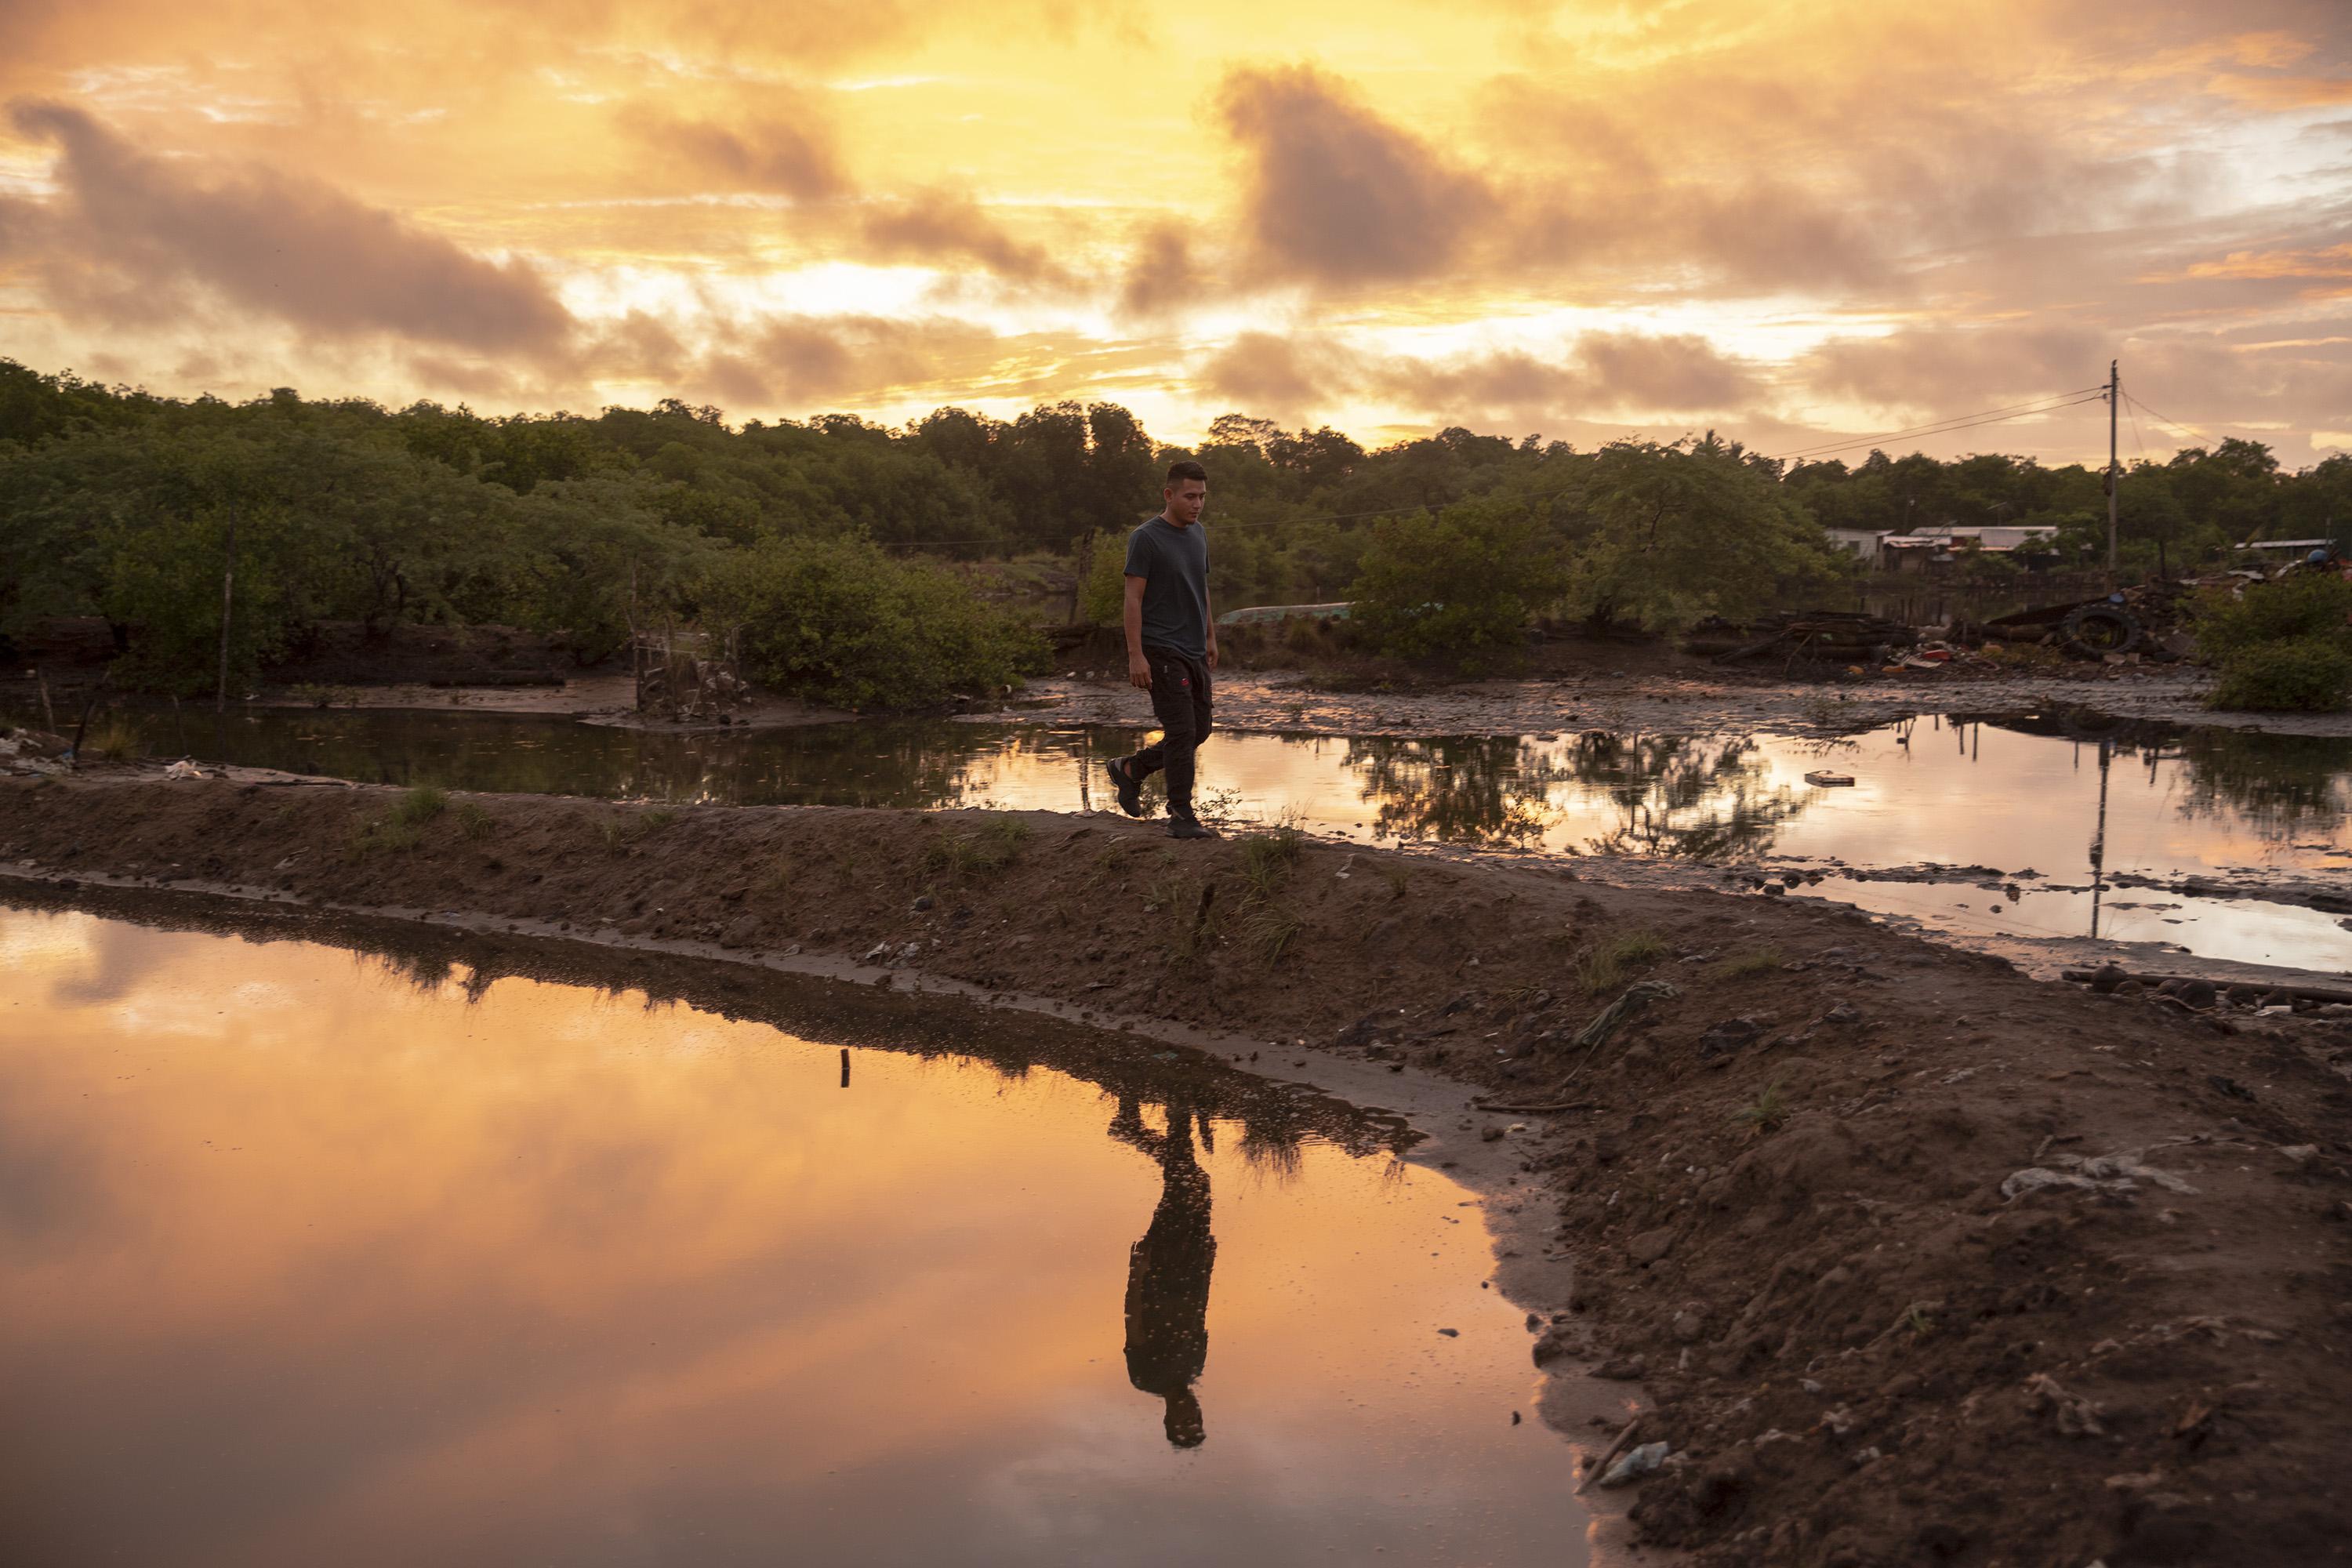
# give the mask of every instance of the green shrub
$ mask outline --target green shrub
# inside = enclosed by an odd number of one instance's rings
[[[1111,531],[1098,531],[1092,536],[1092,553],[1079,588],[1078,620],[1099,626],[1121,625],[1124,610],[1126,536]]]
[[[1369,647],[1407,658],[1440,658],[1469,675],[1518,668],[1527,657],[1526,627],[1532,614],[1561,595],[1566,584],[1558,544],[1523,505],[1486,502],[1458,505],[1439,512],[1391,520],[1378,524],[1351,591],[1353,626]]]
[[[2230,652],[2221,661],[2221,679],[2208,697],[2208,705],[2217,709],[2267,710],[2334,711],[2352,704],[2352,649],[2340,638],[2306,637],[2248,645]]]
[[[2208,589],[2197,598],[2195,625],[2200,656],[2218,664],[2232,654],[2260,645],[2312,637],[2331,639],[2352,649],[2352,583],[2336,574],[2299,571],[2273,581],[2246,584],[2242,590]]]
[[[445,791],[436,786],[423,785],[407,790],[394,806],[390,815],[392,821],[404,827],[418,827],[438,817],[447,807],[447,797]]]
[[[1034,833],[1027,822],[1016,817],[1002,817],[975,831],[944,834],[926,847],[922,861],[924,869],[961,882],[996,874],[1013,863]]]
[[[1641,929],[1601,942],[1581,955],[1574,967],[1579,984],[1589,994],[1597,995],[1621,987],[1640,972],[1664,957],[1667,950],[1664,942],[1654,932]]]
[[[2335,710],[2352,703],[2352,583],[2332,574],[2296,572],[2271,582],[2247,584],[2242,591],[2210,589],[2199,598],[2196,626],[2200,658],[2220,667],[2221,678],[2207,700],[2214,708],[2280,710]]]
[[[715,582],[708,607],[740,625],[742,663],[752,678],[772,688],[839,707],[898,709],[936,704],[960,693],[1005,689],[1043,667],[1044,645],[1035,629],[1019,616],[981,600],[952,573],[927,563],[897,559],[866,540],[772,539],[736,553]]]

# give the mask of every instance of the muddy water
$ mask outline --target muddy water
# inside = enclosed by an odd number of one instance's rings
[[[2352,968],[2351,910],[2325,893],[2352,893],[2352,740],[2140,724],[2053,713],[1916,720],[1831,742],[1771,735],[1569,734],[1421,740],[1218,735],[1202,754],[1205,798],[1233,816],[1286,816],[1332,836],[1622,855],[1687,864],[1754,863],[1825,873],[1801,896],[1830,897],[1966,934],[2161,941],[2204,956],[2335,970]],[[732,802],[919,806],[983,804],[1068,810],[1105,806],[1097,762],[1137,743],[1136,731],[928,722],[866,722],[739,735],[639,732],[564,721],[458,714],[259,711],[213,718],[155,712],[132,716],[151,750],[396,783],[429,781],[457,787]],[[1803,776],[1826,768],[1854,776],[1853,788],[1816,787]],[[1948,875],[1968,866],[2000,873],[1986,879]]]
[[[1147,1076],[1013,1069],[1055,1026],[953,1016],[840,1024],[831,1036],[426,956],[155,928],[82,912],[0,908],[0,1560],[20,1564],[715,1563],[1582,1563],[1569,1447],[1531,1419],[1534,1376],[1519,1314],[1486,1288],[1487,1236],[1468,1193],[1387,1152],[1394,1130],[1329,1105],[1310,1111],[1261,1081],[1172,1067],[1127,1044]]]

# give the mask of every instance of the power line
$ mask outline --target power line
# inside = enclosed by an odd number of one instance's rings
[[[2140,411],[2149,413],[2152,418],[2176,431],[2194,437],[2210,444],[2219,445],[2218,438],[2194,426],[2187,425],[2165,416],[2127,393],[2125,399]]]
[[[1934,436],[2050,413],[2105,398],[2104,388],[2085,389],[2079,394],[2053,395],[2066,401],[2056,402],[2040,401],[2032,405],[2014,405],[2011,411],[1990,410],[1980,416],[1964,416],[1926,426],[1867,436],[1842,442],[1825,443],[1794,451],[1769,455],[1775,460],[1809,460],[1833,453],[1863,447],[1876,447],[1891,441]]]
[[[1813,453],[1833,451],[1944,433],[1948,428],[1961,428],[2053,411],[2103,392],[2102,388],[2081,388],[2014,405],[1931,421],[1927,424],[1844,439],[1827,441],[1770,456],[1776,459],[1801,459]]]

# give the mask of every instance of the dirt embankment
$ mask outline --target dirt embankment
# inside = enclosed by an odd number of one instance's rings
[[[1088,1006],[1101,1021],[1163,1020],[1284,1044],[1282,1055],[1428,1067],[1485,1088],[1493,1133],[1527,1151],[1523,1170],[1557,1205],[1576,1280],[1531,1326],[1553,1370],[1643,1378],[1647,1400],[1633,1443],[1671,1446],[1633,1513],[1647,1535],[1721,1564],[2287,1563],[2347,1560],[2347,1350],[2352,1348],[2351,1032],[2339,1023],[2200,1012],[2172,999],[2098,997],[1878,929],[1851,911],[1584,883],[1556,867],[1438,860],[1270,837],[1173,845],[1146,826],[1039,815],[644,807],[520,796],[411,798],[388,790],[163,781],[132,769],[82,778],[0,784],[0,865],[20,873],[149,879],[423,916],[460,910],[642,943],[824,952]]]

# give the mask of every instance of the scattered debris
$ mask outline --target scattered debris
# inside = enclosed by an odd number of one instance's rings
[[[1664,1465],[1671,1452],[1670,1444],[1662,1440],[1638,1446],[1628,1452],[1602,1475],[1598,1484],[1604,1489],[1626,1485],[1653,1474]]]
[[[2143,1163],[2143,1151],[2127,1151],[2094,1157],[2063,1155],[2051,1162],[2055,1168],[2035,1166],[2019,1170],[2003,1180],[2000,1189],[2004,1199],[2012,1201],[2026,1193],[2055,1187],[2121,1194],[2137,1193],[2138,1181],[2146,1181],[2172,1192],[2194,1194],[2197,1189],[2176,1175]]]
[[[2074,1436],[2105,1436],[2101,1407],[2090,1400],[2069,1393],[2053,1378],[2045,1373],[2034,1373],[2026,1380],[2025,1390],[2035,1410],[2045,1413],[2053,1413],[2061,1434]]]

